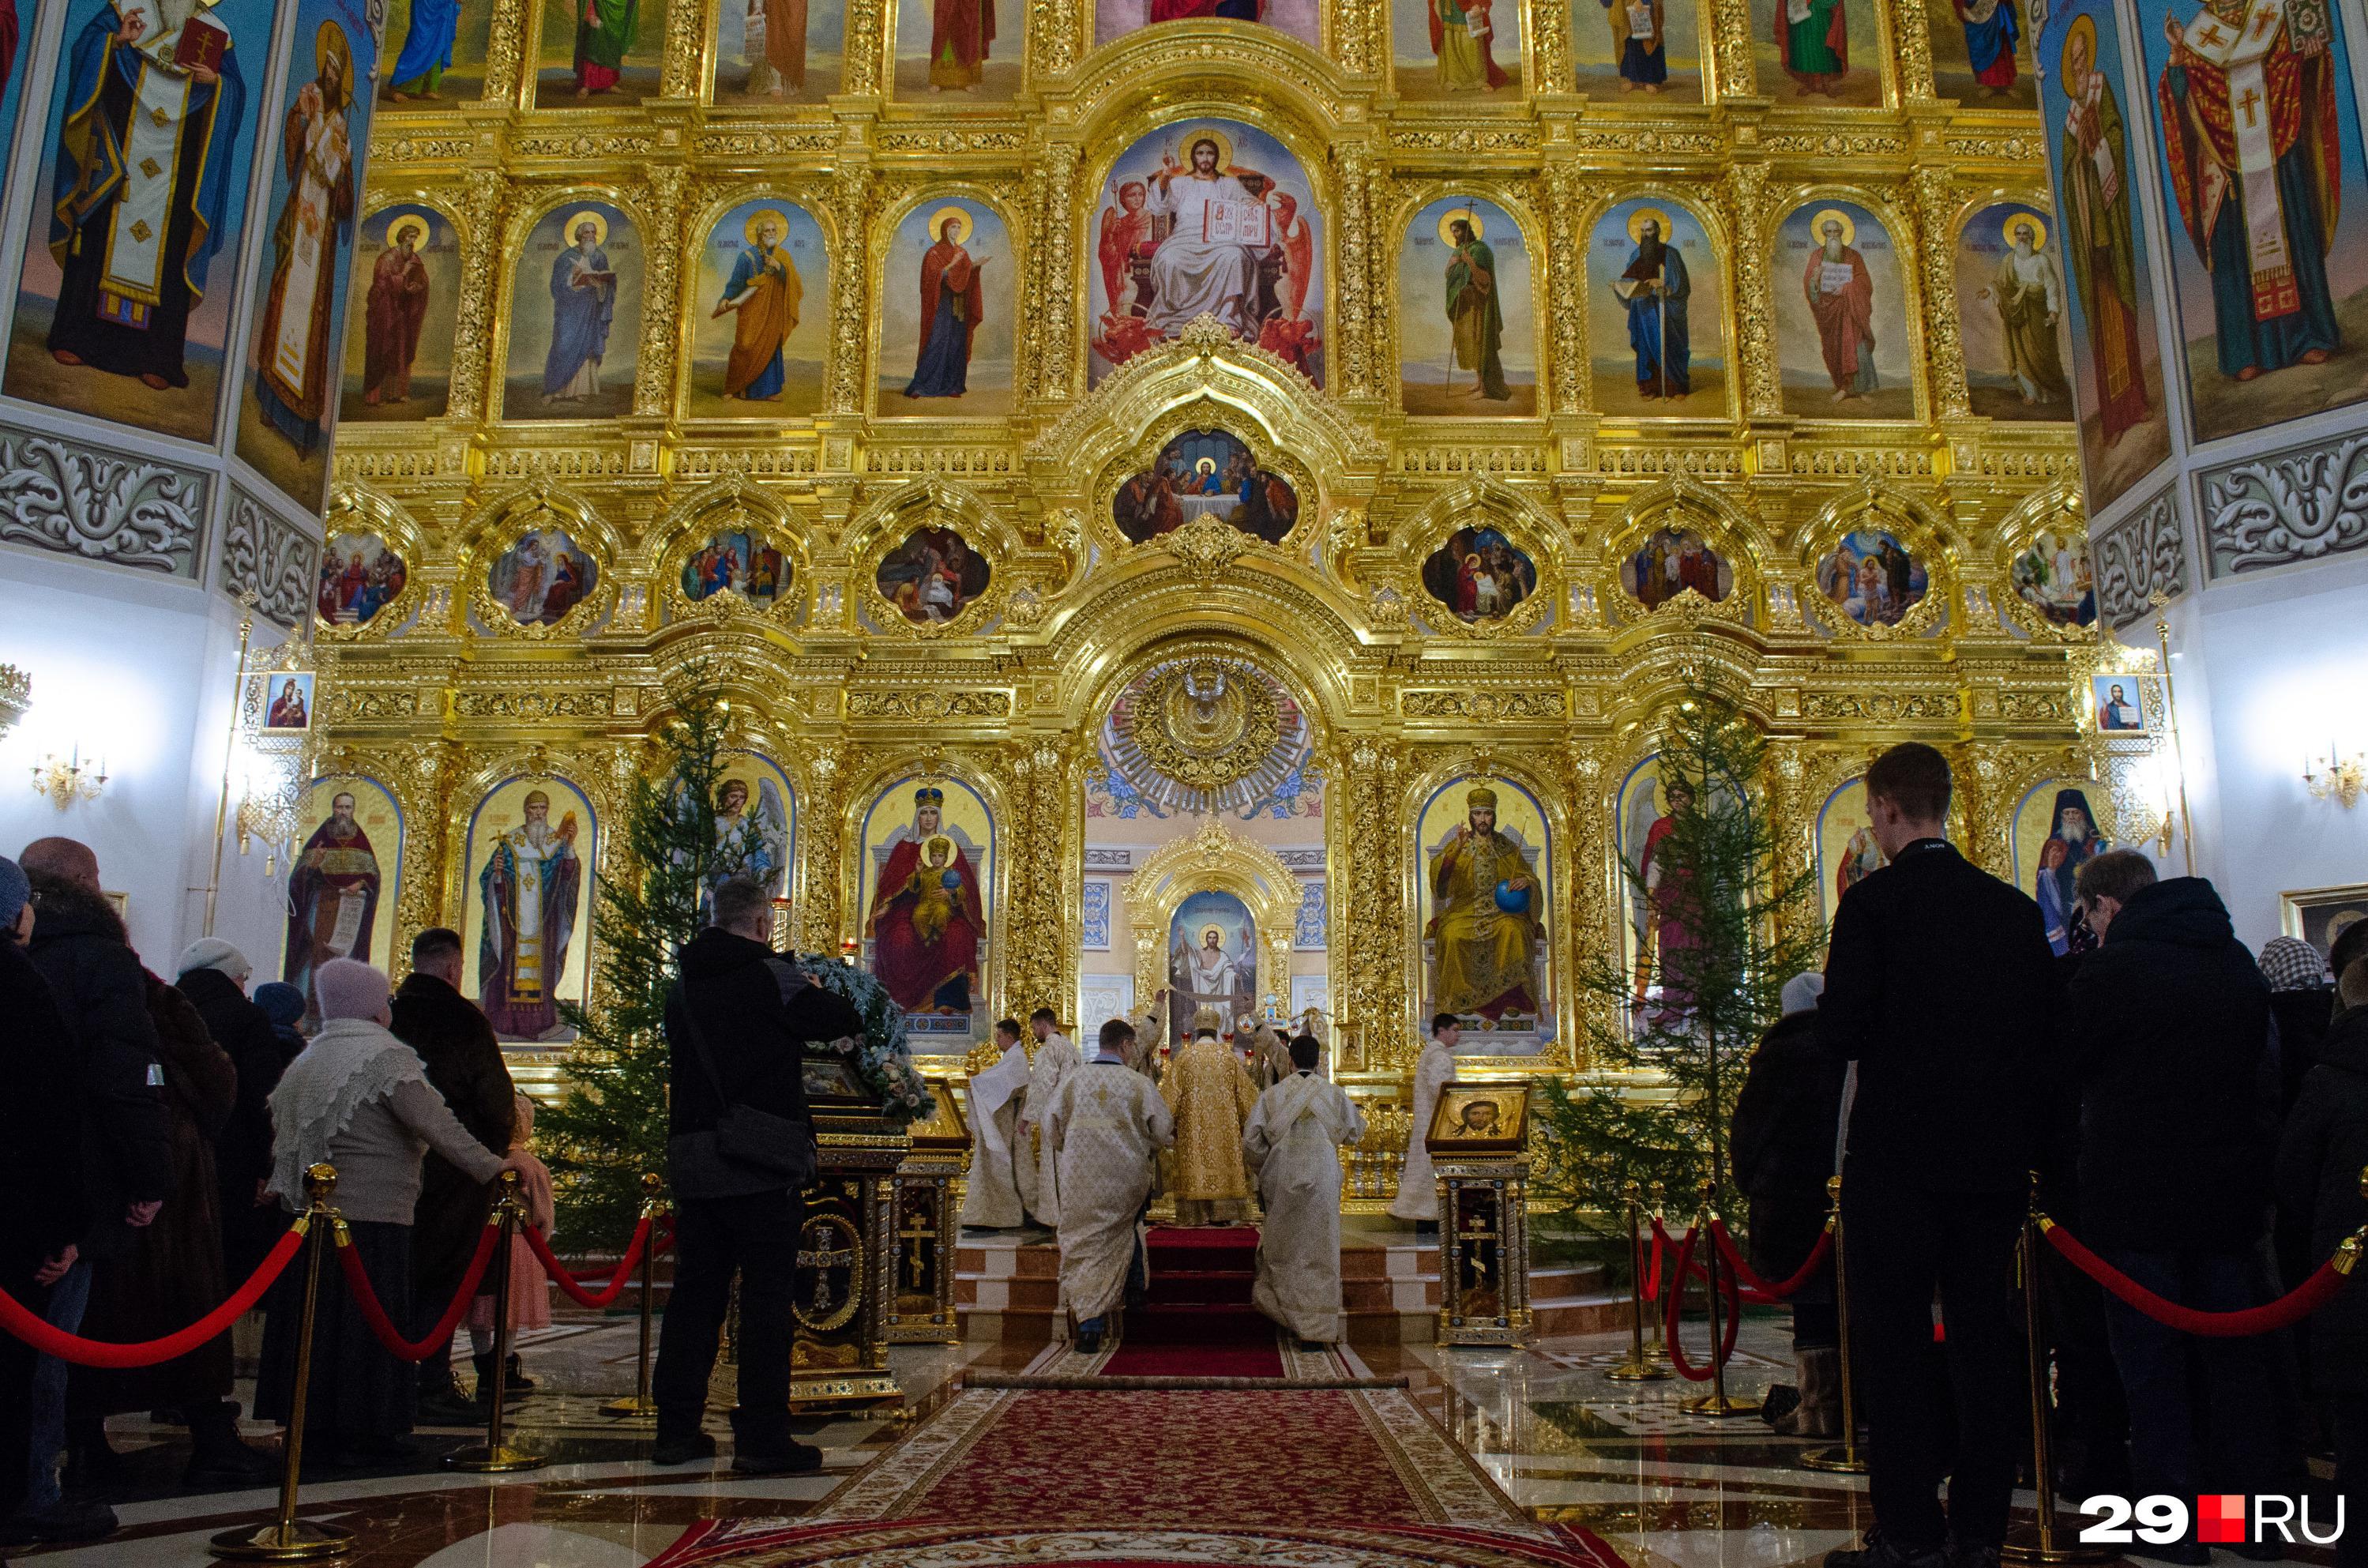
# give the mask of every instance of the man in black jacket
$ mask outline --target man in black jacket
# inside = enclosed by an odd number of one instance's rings
[[[2362,1193],[2362,1172],[2368,1167],[2368,958],[2347,968],[2337,992],[2340,1010],[2323,1038],[2317,1064],[2306,1075],[2282,1137],[2274,1179],[2282,1221],[2307,1233],[2306,1262],[2290,1283],[2296,1285],[2368,1219],[2368,1196]],[[2348,1527],[2338,1545],[2338,1568],[2368,1568],[2368,1295],[2353,1284],[2310,1319],[2309,1392],[2330,1407],[2335,1441],[2337,1493],[2344,1499]]]
[[[419,1054],[427,1077],[471,1135],[488,1149],[507,1153],[516,1133],[515,1090],[493,1028],[480,1009],[458,989],[462,973],[462,938],[450,928],[430,926],[413,938],[412,970],[393,994],[392,1032]],[[426,1155],[411,1238],[415,1334],[426,1334],[440,1319],[463,1278],[491,1210],[492,1187],[476,1181],[431,1150]],[[447,1343],[424,1364],[420,1374],[420,1419],[434,1424],[470,1424],[483,1415],[457,1389]],[[479,1398],[490,1397],[491,1357],[478,1361]],[[513,1372],[509,1387],[524,1392],[532,1387]]]
[[[2144,854],[2119,849],[2084,863],[2077,885],[2081,907],[2102,939],[2070,985],[2070,1065],[2080,1088],[2079,1220],[2088,1244],[2146,1288],[2195,1310],[2237,1311],[2268,1300],[2265,1261],[2280,1091],[2267,984],[2210,882],[2192,876],[2159,881]],[[2106,1302],[2108,1334],[2130,1408],[2132,1485],[2136,1495],[2285,1492],[2299,1478],[2299,1455],[2286,1456],[2273,1403],[2283,1335],[2198,1339],[2176,1333],[2112,1298]],[[2206,1563],[2210,1550],[2192,1536],[2177,1543],[2132,1546],[2132,1552],[2179,1563]]]
[[[28,844],[20,860],[31,887],[37,920],[26,952],[48,983],[75,1043],[83,1136],[80,1158],[90,1218],[80,1244],[80,1259],[51,1290],[51,1325],[71,1333],[81,1327],[94,1263],[129,1256],[138,1232],[151,1225],[172,1193],[175,1165],[167,1112],[161,1096],[163,1069],[143,968],[101,886],[96,856],[79,841],[53,836]],[[28,1483],[28,1506],[52,1540],[112,1529],[115,1517],[101,1502],[77,1506],[61,1501],[45,1456],[63,1451],[63,1365],[45,1356],[36,1374],[37,1429],[32,1438],[37,1471]]]
[[[688,1192],[685,1170],[675,1170],[675,1274],[652,1386],[658,1411],[655,1462],[677,1465],[713,1453],[715,1444],[701,1429],[707,1391],[734,1274],[740,1275],[739,1403],[734,1416],[737,1448],[733,1468],[752,1474],[814,1471],[822,1463],[819,1450],[791,1439],[787,1425],[792,1301],[803,1211],[802,1194],[780,1178],[753,1169],[708,1191]],[[850,1004],[815,984],[768,946],[773,907],[766,889],[750,878],[734,877],[713,893],[712,924],[680,949],[678,983],[665,1018],[670,1062],[670,1138],[712,1131],[728,1105],[747,1108],[802,1126],[811,1123],[801,1065],[806,1045],[859,1036],[862,1023]]]
[[[86,1221],[81,1165],[82,1119],[74,1044],[53,994],[23,949],[36,921],[28,879],[16,862],[0,858],[0,1014],[9,1024],[0,1034],[0,1072],[9,1088],[0,1098],[0,1288],[35,1312],[46,1315],[50,1289],[74,1266]],[[27,1473],[35,1353],[13,1335],[0,1335],[0,1514],[16,1506]],[[0,1531],[8,1545],[38,1537],[38,1530]]]
[[[1870,1497],[1876,1521],[1863,1549],[1829,1553],[1827,1568],[1986,1568],[1998,1560],[2023,1423],[2022,1377],[2015,1335],[2013,1259],[2034,1150],[2032,1069],[2053,1034],[2053,957],[2036,903],[1966,861],[1943,837],[1952,781],[1944,757],[1914,742],[1884,752],[1865,776],[1872,831],[1890,862],[1845,892],[1834,920],[1818,1017],[1830,1050],[1859,1066],[1842,1175],[1856,1378],[1869,1427]],[[1945,1301],[1946,1362],[1957,1424],[1953,1467],[1946,1447],[1947,1415],[1931,1388],[1931,1308],[1936,1290]],[[1945,1515],[1936,1494],[1944,1472],[1952,1479]]]

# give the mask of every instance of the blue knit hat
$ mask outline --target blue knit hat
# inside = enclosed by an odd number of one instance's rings
[[[305,1012],[305,996],[298,987],[282,982],[270,982],[256,986],[252,993],[252,1001],[263,1010],[274,1026],[293,1027],[301,1021]]]
[[[29,882],[26,873],[16,861],[0,856],[0,928],[13,927],[30,897]]]

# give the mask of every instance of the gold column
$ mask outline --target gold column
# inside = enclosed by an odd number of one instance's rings
[[[1336,752],[1330,773],[1348,807],[1337,823],[1332,854],[1333,942],[1345,960],[1345,976],[1335,979],[1335,1005],[1346,1025],[1362,1030],[1368,1067],[1375,1071],[1398,1071],[1411,1059],[1413,1036],[1404,966],[1408,917],[1401,881],[1403,747],[1390,738],[1358,737]]]
[[[1897,63],[1899,101],[1918,106],[1935,102],[1936,91],[1931,60],[1928,14],[1921,0],[1897,0],[1886,12],[1893,35],[1893,54]]]
[[[848,747],[843,744],[817,744],[805,759],[801,784],[798,894],[793,910],[793,942],[801,951],[836,955],[842,935],[852,931],[857,915],[841,916],[847,780],[854,763]]]
[[[488,415],[486,389],[497,301],[505,273],[502,264],[512,181],[498,168],[476,167],[467,173],[459,203],[462,222],[461,265],[447,417],[456,424],[474,423]]]
[[[1032,162],[1028,222],[1032,232],[1030,251],[1035,280],[1019,378],[1022,394],[1064,403],[1077,394],[1075,381],[1080,362],[1076,352],[1077,316],[1071,217],[1081,150],[1073,141],[1049,142]]]
[[[1717,99],[1751,98],[1759,93],[1753,48],[1757,30],[1752,20],[1749,0],[1713,0],[1711,38],[1703,51],[1704,63],[1714,68],[1713,91]],[[1766,297],[1741,292],[1738,297],[1747,301]]]
[[[884,91],[882,78],[884,45],[882,9],[885,0],[848,0],[845,9],[842,62],[844,93],[850,96],[879,96]]]
[[[1557,414],[1582,414],[1591,408],[1591,377],[1585,327],[1586,300],[1582,291],[1566,287],[1549,290],[1547,324],[1551,353],[1550,383],[1553,411]],[[1561,257],[1585,255],[1585,240],[1579,226],[1579,212],[1588,195],[1587,176],[1573,163],[1554,163],[1548,167],[1543,184],[1551,253]]]
[[[1941,418],[1963,418],[1971,416],[1953,271],[1953,237],[1950,230],[1956,201],[1948,170],[1925,165],[1915,170],[1912,187],[1920,250],[1924,316],[1933,403]],[[1923,25],[1919,8],[1914,27],[1920,38]],[[1929,57],[1926,69],[1929,91]]]
[[[683,308],[680,301],[683,211],[688,176],[679,165],[659,165],[646,170],[642,199],[643,217],[651,239],[644,251],[643,312],[634,393],[635,415],[665,417],[674,409],[676,350]]]
[[[1730,231],[1736,297],[1744,301],[1772,299],[1768,264],[1767,168],[1763,164],[1738,162],[1734,167],[1729,184],[1713,187],[1713,197]],[[1743,370],[1744,410],[1753,417],[1781,417],[1783,412],[1770,310],[1746,309],[1738,312],[1737,335]]]
[[[827,403],[832,414],[860,415],[865,408],[865,385],[868,374],[867,286],[875,176],[868,163],[857,162],[842,165],[832,178],[827,199],[835,233]]]

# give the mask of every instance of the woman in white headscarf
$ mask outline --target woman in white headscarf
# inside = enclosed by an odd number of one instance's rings
[[[1825,977],[1811,971],[1787,980],[1782,991],[1782,1014],[1754,1051],[1734,1108],[1729,1137],[1735,1180],[1749,1200],[1748,1252],[1753,1269],[1769,1280],[1787,1279],[1805,1262],[1822,1232],[1829,1207],[1826,1184],[1837,1171],[1837,1139],[1843,1097],[1844,1064],[1827,1051],[1819,1034],[1816,1008]],[[1839,1424],[1839,1336],[1832,1272],[1828,1264],[1792,1299],[1793,1350],[1800,1380],[1798,1406],[1770,1415],[1775,1431],[1802,1436],[1837,1436]]]
[[[490,1182],[506,1170],[525,1168],[523,1157],[489,1151],[469,1134],[426,1077],[417,1053],[390,1032],[392,988],[384,973],[357,960],[324,962],[314,973],[323,1027],[281,1077],[269,1100],[275,1132],[269,1190],[290,1213],[305,1207],[304,1171],[324,1161],[338,1173],[334,1199],[378,1300],[393,1324],[411,1324],[409,1229],[419,1194],[423,1156],[429,1147],[476,1180]],[[416,1366],[391,1354],[374,1336],[342,1278],[325,1278],[319,1291],[307,1412],[307,1452],[332,1467],[352,1468],[402,1461],[415,1454],[404,1437],[413,1428]],[[303,1283],[301,1268],[284,1273],[269,1301],[256,1399],[258,1416],[286,1421],[291,1404]]]
[[[2318,949],[2302,938],[2282,936],[2268,942],[2260,952],[2259,966],[2270,985],[2271,1015],[2279,1034],[2283,1112],[2290,1112],[2300,1092],[2302,1079],[2316,1063],[2335,1009],[2334,979]]]

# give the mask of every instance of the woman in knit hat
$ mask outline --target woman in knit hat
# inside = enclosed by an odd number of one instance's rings
[[[384,973],[357,960],[324,962],[314,973],[322,1026],[305,1051],[288,1068],[269,1099],[276,1137],[268,1188],[290,1213],[304,1207],[304,1171],[325,1160],[338,1172],[334,1202],[348,1222],[354,1248],[390,1321],[411,1324],[409,1240],[425,1152],[429,1148],[481,1182],[523,1163],[488,1150],[469,1135],[426,1078],[418,1055],[390,1032],[392,987]],[[319,1293],[308,1408],[307,1449],[334,1467],[355,1468],[403,1461],[416,1453],[404,1437],[414,1423],[415,1367],[383,1349],[341,1281],[327,1280]],[[292,1267],[277,1287],[268,1312],[257,1394],[258,1415],[286,1421],[291,1400],[302,1291],[302,1274]]]
[[[2334,1011],[2335,995],[2328,964],[2315,947],[2302,938],[2281,936],[2264,944],[2257,962],[2271,989],[2271,1011],[2279,1034],[2282,1088],[2281,1111],[2290,1113],[2299,1095],[2303,1078],[2316,1063]]]
[[[213,1151],[224,1276],[233,1287],[259,1265],[287,1226],[287,1218],[265,1190],[272,1157],[272,1130],[267,1100],[295,1052],[286,1049],[266,1011],[245,993],[252,968],[241,950],[226,941],[211,936],[192,943],[178,956],[176,987],[196,1009],[215,1042],[236,1068],[236,1095],[227,1120],[215,1135]]]

